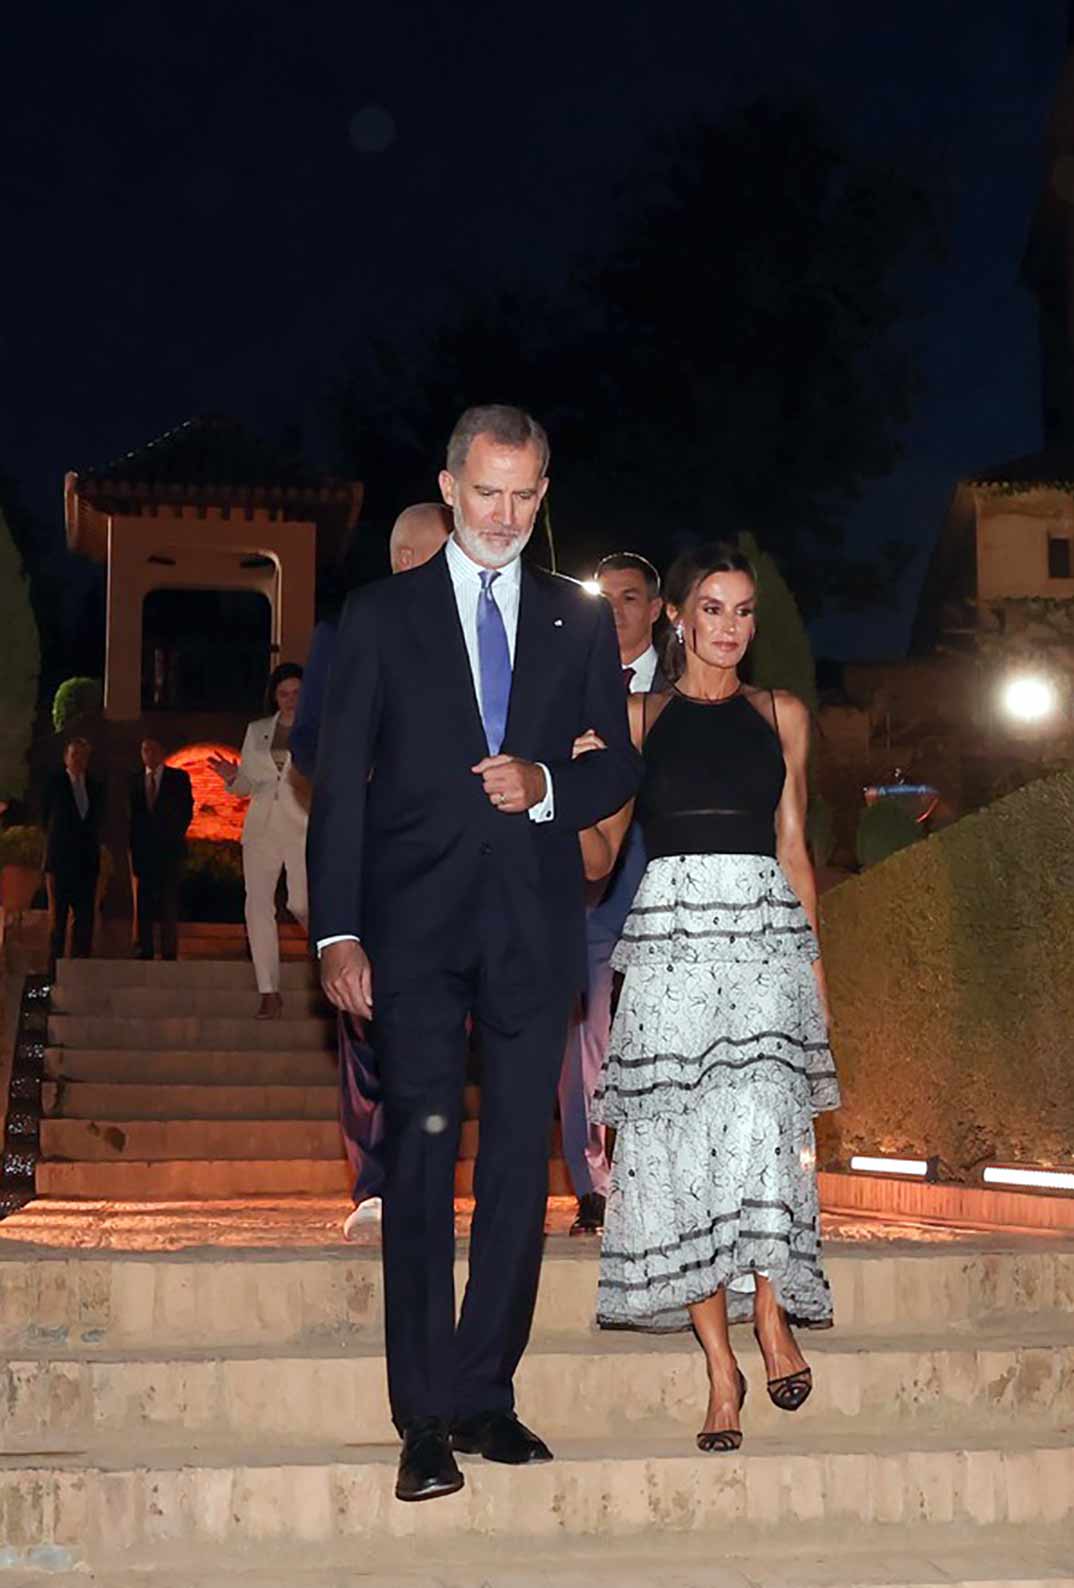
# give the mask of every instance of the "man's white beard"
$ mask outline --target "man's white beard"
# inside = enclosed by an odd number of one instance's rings
[[[532,526],[527,530],[519,530],[509,543],[502,544],[489,540],[483,533],[466,524],[460,505],[453,506],[453,520],[455,537],[462,549],[476,562],[484,566],[497,569],[505,567],[518,557],[532,535]]]

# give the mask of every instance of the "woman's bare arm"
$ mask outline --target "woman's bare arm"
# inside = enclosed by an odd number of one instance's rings
[[[784,790],[776,814],[776,841],[777,861],[798,898],[819,941],[819,920],[816,881],[806,837],[806,816],[808,804],[808,784],[807,777],[810,731],[809,709],[798,698],[786,691],[776,691],[775,698],[779,732],[786,766]],[[823,1007],[827,1017],[829,1009],[822,961],[818,957],[813,966]]]
[[[631,800],[618,811],[591,827],[582,831],[579,836],[586,881],[594,883],[611,875],[633,816],[635,801]],[[643,694],[630,695],[627,703],[631,737],[635,747],[640,750],[644,732]],[[575,742],[574,754],[597,753],[603,747],[590,729]]]

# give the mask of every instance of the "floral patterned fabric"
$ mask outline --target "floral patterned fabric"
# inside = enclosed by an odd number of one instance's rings
[[[800,905],[772,857],[716,854],[661,858],[649,864],[611,962],[625,977],[594,1109],[597,1118],[618,1128],[606,1216],[598,1300],[598,1320],[606,1326],[669,1329],[689,1327],[687,1306],[726,1286],[732,1322],[752,1316],[754,1274],[767,1275],[783,1308],[801,1325],[828,1326],[832,1303],[821,1265],[812,1117],[839,1104],[838,1085],[812,969],[819,949]]]

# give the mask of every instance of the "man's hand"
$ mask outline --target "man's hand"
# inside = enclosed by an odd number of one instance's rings
[[[372,1019],[373,1005],[371,963],[361,944],[353,940],[344,940],[327,945],[320,954],[321,983],[326,996],[336,1008],[362,1019]]]
[[[503,754],[485,758],[472,768],[472,772],[482,777],[485,793],[496,808],[506,813],[521,813],[541,803],[547,792],[545,775],[541,767],[534,763]]]

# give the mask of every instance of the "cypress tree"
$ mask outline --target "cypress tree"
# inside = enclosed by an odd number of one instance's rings
[[[28,755],[32,737],[40,669],[40,649],[38,632],[30,599],[29,586],[21,558],[2,512],[0,510],[0,633],[4,638],[4,661],[0,671],[0,799],[10,799],[24,795],[28,777]]]
[[[749,680],[756,688],[785,689],[793,693],[815,713],[818,704],[815,671],[811,644],[798,605],[775,560],[763,551],[752,534],[744,531],[739,537],[739,549],[750,559],[757,573],[758,583],[756,615],[757,631],[749,655]]]

